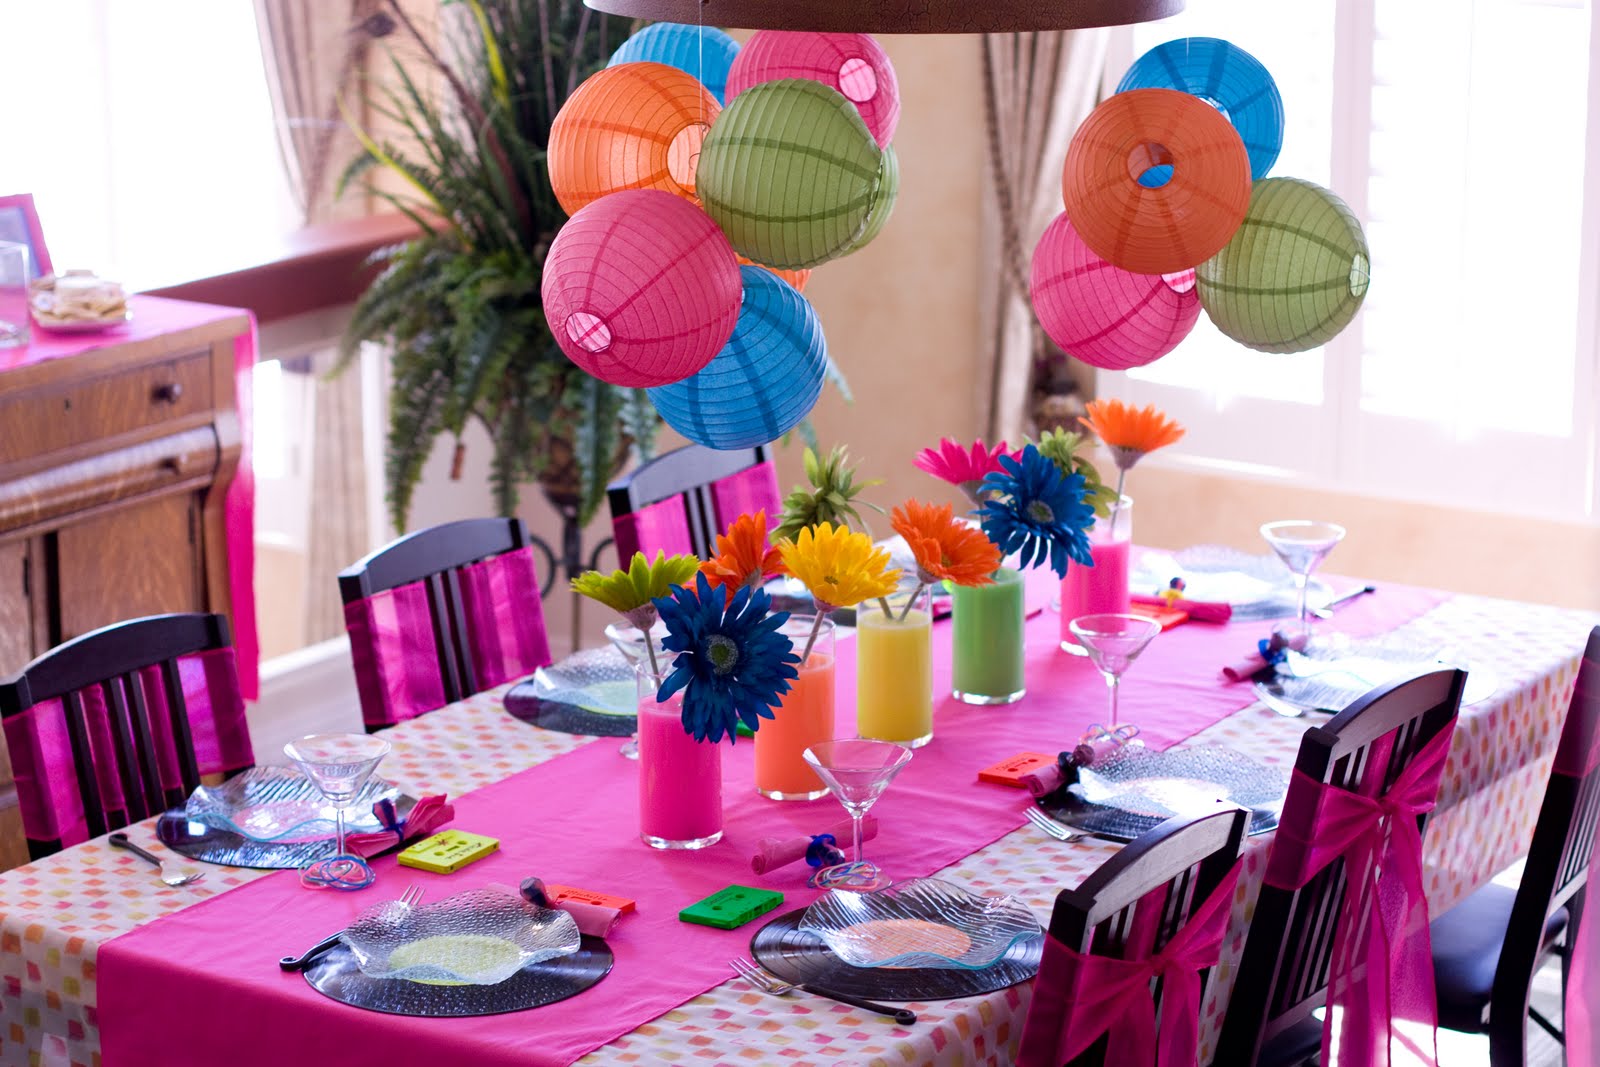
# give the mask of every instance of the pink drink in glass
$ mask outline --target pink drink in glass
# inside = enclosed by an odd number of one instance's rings
[[[1060,640],[1063,650],[1079,655],[1085,654],[1069,627],[1073,619],[1084,615],[1107,613],[1127,613],[1130,605],[1129,572],[1133,522],[1131,498],[1124,496],[1113,510],[1115,529],[1110,518],[1098,518],[1090,532],[1090,548],[1094,566],[1084,567],[1076,563],[1070,563],[1067,576],[1061,583]]]
[[[722,837],[721,770],[721,745],[696,740],[686,732],[681,720],[682,690],[664,703],[656,703],[653,686],[642,680],[638,717],[640,837],[652,847],[668,849],[699,849],[715,843]],[[641,679],[649,678],[648,665],[640,673]]]

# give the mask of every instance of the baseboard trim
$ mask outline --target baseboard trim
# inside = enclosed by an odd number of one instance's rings
[[[260,699],[248,707],[247,714],[257,764],[280,763],[283,744],[307,733],[320,731],[359,732],[363,729],[348,637],[341,636],[265,661],[261,669]]]

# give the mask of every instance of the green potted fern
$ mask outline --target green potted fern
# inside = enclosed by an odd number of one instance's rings
[[[344,180],[367,180],[372,192],[412,218],[422,230],[418,238],[378,253],[384,269],[358,302],[343,340],[341,366],[348,365],[362,341],[382,342],[393,354],[386,470],[389,507],[397,528],[403,529],[422,468],[439,436],[456,438],[458,473],[462,434],[471,419],[483,423],[493,444],[492,486],[498,510],[513,514],[521,485],[535,480],[569,522],[586,523],[604,498],[606,484],[626,458],[630,444],[648,459],[658,420],[644,392],[601,383],[572,364],[552,341],[541,307],[540,290],[545,254],[566,217],[550,188],[545,152],[551,123],[565,100],[626,36],[630,24],[589,10],[580,0],[467,0],[449,7],[464,16],[464,41],[446,58],[393,0],[382,14],[362,24],[367,33],[396,39],[425,65],[420,71],[392,58],[393,85],[366,90],[367,112],[383,120],[393,136],[360,135],[366,152],[349,167]],[[399,177],[400,193],[369,181],[380,170]],[[436,82],[437,97],[422,88]]]

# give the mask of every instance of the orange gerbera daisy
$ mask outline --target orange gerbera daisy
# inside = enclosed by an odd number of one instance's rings
[[[1150,404],[1140,410],[1116,399],[1098,399],[1087,404],[1088,417],[1079,420],[1096,434],[1109,450],[1118,469],[1124,473],[1146,454],[1178,441],[1186,433],[1183,427]]]
[[[908,543],[916,560],[919,582],[926,585],[945,580],[961,586],[976,586],[992,584],[994,571],[1001,565],[1001,552],[981,530],[956,520],[950,505],[934,506],[910,499],[892,512],[892,526]]]
[[[786,572],[779,551],[769,543],[766,515],[764,509],[752,514],[746,513],[738,517],[724,534],[716,536],[717,554],[699,566],[713,588],[724,588],[730,598],[742,586],[758,587],[768,579]]]

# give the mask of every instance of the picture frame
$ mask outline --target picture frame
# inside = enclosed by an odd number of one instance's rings
[[[54,273],[40,222],[31,194],[0,195],[0,240],[24,244],[29,247],[31,260],[30,275],[35,278]]]

